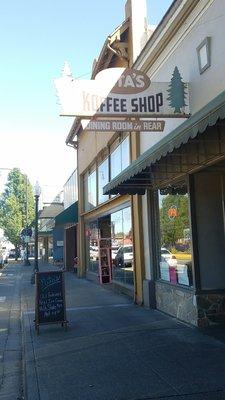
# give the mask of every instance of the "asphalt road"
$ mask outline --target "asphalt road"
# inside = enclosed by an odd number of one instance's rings
[[[22,353],[21,330],[21,318],[20,296],[21,266],[14,264],[8,264],[5,268],[0,270],[0,400],[22,400],[23,396],[22,381],[23,383],[22,368]]]

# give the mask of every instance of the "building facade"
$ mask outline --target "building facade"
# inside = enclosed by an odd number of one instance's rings
[[[80,268],[80,275],[102,282],[99,254],[99,249],[110,243],[110,255],[108,261],[112,267],[109,282],[114,288],[134,297],[137,302],[142,303],[142,285],[144,266],[141,260],[140,245],[142,238],[142,224],[140,212],[141,200],[136,196],[111,196],[103,194],[103,187],[123,170],[127,168],[130,164],[139,154],[139,140],[138,136],[129,132],[110,131],[106,133],[85,131],[85,122],[80,118],[76,118],[67,139],[67,143],[77,148],[77,155],[79,199],[79,241],[78,252]],[[145,0],[127,0],[125,8],[125,20],[106,40],[98,59],[93,65],[92,79],[100,79],[102,72],[110,78],[113,73],[118,70],[120,75],[122,70],[131,66],[146,43],[152,32],[147,25],[147,12]],[[142,265],[142,272],[137,268],[136,264]]]
[[[143,100],[139,94],[133,103],[138,111],[135,116],[139,124],[154,127],[153,121],[163,129],[151,129],[138,132],[125,129],[112,129],[104,133],[88,129],[88,121],[82,119],[82,113],[73,114],[69,102],[65,102],[69,115],[77,116],[67,138],[67,143],[77,148],[78,182],[78,253],[80,261],[79,275],[110,285],[132,296],[136,303],[160,310],[194,325],[203,326],[225,320],[225,271],[224,267],[225,245],[224,175],[225,171],[225,131],[224,127],[225,109],[225,44],[221,41],[224,31],[224,0],[174,0],[154,32],[146,26],[146,1],[127,0],[125,21],[107,39],[97,60],[93,66],[92,79],[104,86],[114,72],[118,71],[117,80],[125,68],[145,74],[153,94]],[[64,78],[68,88],[73,80],[68,71],[64,71]],[[112,99],[101,102],[96,112],[112,104]],[[117,116],[118,104],[115,100],[114,105],[115,112],[110,115],[111,120]],[[169,105],[170,111],[166,113],[163,108],[166,101]],[[96,115],[92,120],[92,128],[96,123]],[[89,101],[86,107],[92,107]],[[131,114],[127,113],[127,118],[131,118]]]
[[[74,270],[74,261],[77,256],[77,234],[78,212],[78,202],[77,173],[77,169],[75,169],[68,179],[64,185],[63,190],[63,211],[56,216],[55,219],[54,235],[55,241],[55,254],[58,258],[60,256],[59,262],[63,263],[64,267],[68,270]]]
[[[104,194],[135,193],[141,198],[143,234],[142,252],[144,257],[143,301],[145,305],[153,307],[197,326],[204,326],[225,320],[225,271],[224,267],[225,247],[224,181],[225,171],[225,77],[224,73],[225,59],[225,44],[220,41],[224,31],[224,1],[216,0],[178,0],[173,3],[133,66],[147,74],[153,82],[170,82],[169,95],[172,107],[176,107],[173,86],[175,81],[183,85],[187,83],[189,88],[190,116],[185,120],[172,118],[165,121],[165,129],[163,133],[140,133],[140,155],[126,170],[105,186]]]

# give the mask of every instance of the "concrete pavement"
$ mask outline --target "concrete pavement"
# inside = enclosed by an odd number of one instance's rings
[[[34,330],[34,286],[30,284],[31,269],[22,266],[22,314],[25,379],[25,399],[30,400],[142,400],[150,399],[209,400],[225,399],[225,343],[203,334],[195,328],[186,325],[157,311],[145,309],[132,304],[130,300],[85,280],[78,279],[73,273],[66,273],[67,317],[70,325],[66,332],[60,325],[41,325],[39,337]]]

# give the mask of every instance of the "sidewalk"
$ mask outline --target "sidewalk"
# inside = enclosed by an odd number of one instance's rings
[[[41,325],[39,337],[34,330],[34,285],[30,284],[31,269],[23,268],[22,309],[25,379],[27,400],[142,400],[150,399],[209,400],[225,399],[225,343],[204,335],[196,329],[186,325],[157,311],[145,309],[134,305],[126,298],[85,280],[79,279],[72,273],[66,273],[66,285],[67,317],[69,321],[68,332],[59,325]]]

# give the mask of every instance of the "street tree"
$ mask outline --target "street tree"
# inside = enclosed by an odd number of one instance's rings
[[[173,73],[171,81],[169,85],[169,91],[168,89],[169,97],[166,99],[169,100],[170,104],[171,107],[174,108],[174,113],[180,113],[182,112],[182,108],[186,106],[185,101],[186,95],[185,88],[185,84],[182,80],[180,73],[177,67],[178,66],[176,66]]]
[[[17,251],[20,244],[21,244],[21,240],[20,235],[21,231],[26,225],[31,226],[34,220],[34,199],[32,187],[26,175],[21,173],[21,172],[18,168],[14,168],[14,169],[10,171],[6,185],[4,191],[0,197],[0,226],[4,231],[4,233],[8,240],[15,246]]]

